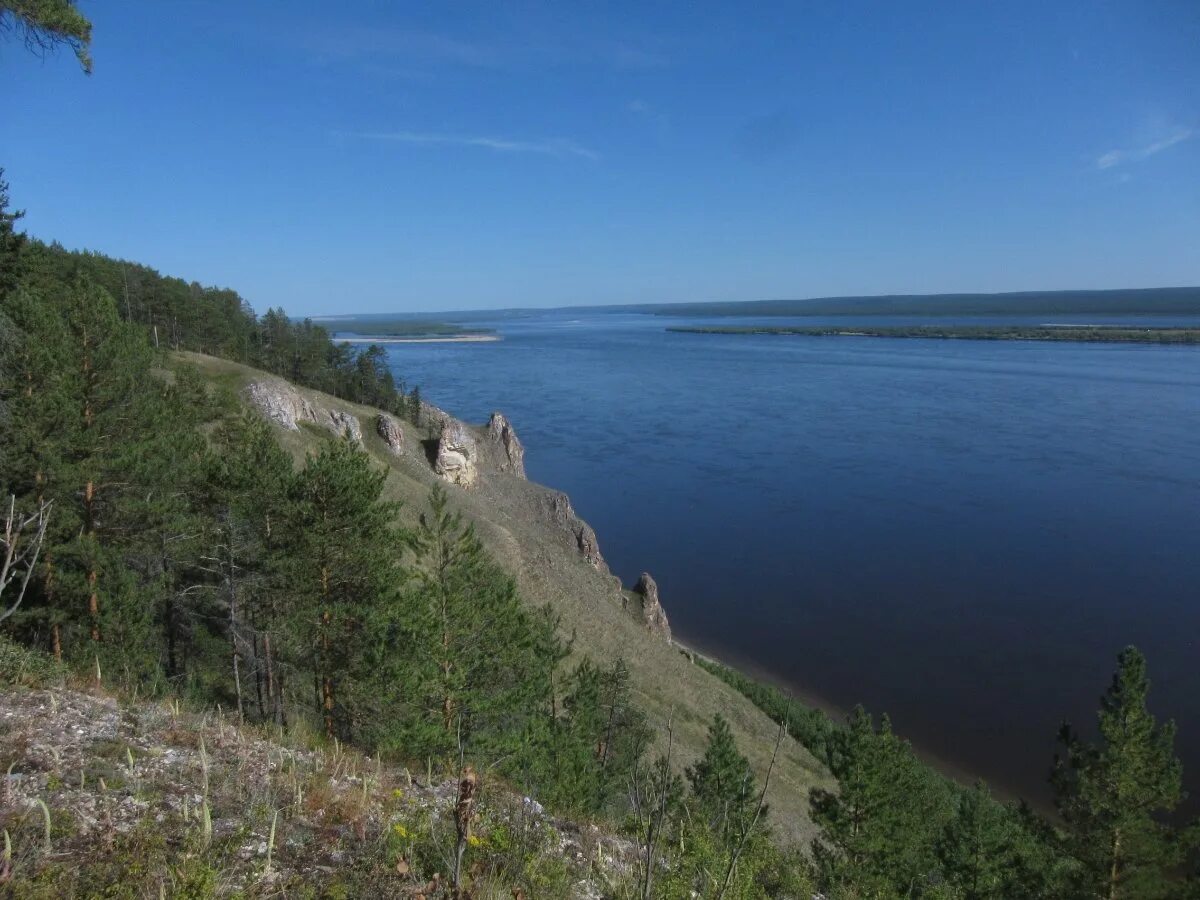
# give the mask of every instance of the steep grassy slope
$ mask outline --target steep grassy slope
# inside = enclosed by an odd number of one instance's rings
[[[579,553],[571,535],[548,514],[556,492],[512,475],[483,472],[477,485],[469,489],[448,485],[452,505],[474,522],[484,543],[507,570],[515,575],[524,598],[533,605],[551,604],[561,616],[564,632],[575,635],[575,651],[604,662],[622,655],[631,669],[638,701],[663,737],[668,719],[672,722],[676,757],[681,767],[702,753],[708,724],[718,711],[729,720],[739,744],[761,778],[768,765],[777,729],[770,719],[741,694],[695,664],[679,648],[651,634],[624,606],[617,579],[592,567]],[[394,456],[375,432],[375,410],[301,388],[298,393],[314,404],[354,415],[361,423],[366,449],[389,470],[386,495],[404,503],[402,517],[415,522],[436,479],[421,442],[428,436],[408,423],[401,423],[405,440],[404,455]],[[770,786],[771,823],[782,837],[807,841],[815,833],[807,811],[807,794],[813,786],[832,787],[833,781],[823,767],[802,745],[788,739],[782,747]],[[238,364],[195,354],[180,354],[215,381],[235,390],[270,376]],[[303,427],[298,431],[279,430],[281,442],[298,458],[330,436],[318,429]]]

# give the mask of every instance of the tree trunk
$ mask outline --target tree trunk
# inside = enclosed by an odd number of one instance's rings
[[[266,671],[266,685],[267,701],[270,705],[271,717],[273,721],[277,721],[278,710],[275,704],[275,690],[272,651],[269,632],[265,632],[263,636]]]
[[[1109,876],[1109,882],[1107,894],[1108,900],[1118,900],[1120,894],[1119,890],[1120,872],[1121,836],[1120,829],[1116,829],[1113,834],[1112,859]]]
[[[335,707],[334,688],[330,670],[330,644],[329,631],[331,624],[331,614],[328,606],[330,589],[330,574],[327,566],[321,566],[321,588],[324,607],[321,619],[321,703],[323,711],[326,734],[328,738],[334,738],[334,711]]]
[[[89,589],[88,609],[91,626],[90,637],[93,642],[98,643],[101,639],[99,619],[99,602],[97,582],[98,574],[93,563],[89,568],[87,578]]]
[[[229,555],[226,579],[230,611],[230,632],[232,663],[239,724],[244,722],[244,715],[240,671],[240,653],[237,640],[238,634],[237,601],[237,594],[234,576],[235,566],[232,543],[233,537],[231,532],[229,539]]]
[[[45,559],[45,574],[43,585],[45,597],[48,605],[52,610],[54,606],[54,571],[53,560],[51,552],[47,552]],[[62,662],[62,654],[61,633],[59,624],[55,622],[51,625],[52,647],[53,655],[57,661]]]
[[[251,648],[254,660],[253,667],[256,703],[260,720],[268,717],[268,710],[264,704],[263,683],[263,675],[261,657],[259,652],[258,633],[255,627],[251,624]]]
[[[88,563],[87,579],[89,595],[88,600],[88,611],[91,624],[91,640],[98,643],[101,639],[100,624],[100,611],[98,589],[98,572],[96,567],[95,552],[96,546],[94,512],[95,488],[93,480],[87,480],[84,491],[84,536],[88,538],[92,553]]]

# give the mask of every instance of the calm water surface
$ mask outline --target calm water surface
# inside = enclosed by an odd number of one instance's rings
[[[1136,642],[1150,657],[1155,712],[1179,720],[1179,746],[1195,794],[1200,782],[1200,348],[953,341],[667,334],[666,325],[704,323],[640,315],[552,313],[488,323],[506,338],[499,343],[390,346],[394,370],[434,402],[476,423],[498,408],[510,416],[526,445],[529,478],[565,490],[596,531],[609,564],[628,583],[645,569],[657,578],[673,627],[682,639],[759,670],[843,710],[858,702],[892,716],[895,728],[924,750],[1027,796],[1042,797],[1058,725],[1065,716],[1087,727],[1121,646]]]

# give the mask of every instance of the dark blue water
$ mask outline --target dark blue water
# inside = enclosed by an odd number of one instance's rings
[[[1196,793],[1200,788],[1200,349],[1183,347],[668,334],[666,325],[700,323],[641,315],[555,313],[491,322],[505,338],[492,344],[406,344],[388,349],[396,371],[432,401],[473,422],[500,408],[513,420],[525,444],[530,478],[567,491],[595,529],[613,570],[629,583],[645,568],[657,578],[673,627],[683,640],[755,668],[843,710],[858,702],[891,714],[896,728],[927,752],[1028,796],[1040,797],[1062,718],[1089,727],[1121,646],[1136,643],[1149,655],[1155,712],[1179,720],[1179,747]]]

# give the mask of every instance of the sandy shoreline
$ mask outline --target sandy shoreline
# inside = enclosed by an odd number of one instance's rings
[[[344,337],[334,337],[335,341],[345,343],[388,344],[411,343],[454,343],[493,342],[503,339],[497,334],[464,334],[462,335],[398,337],[374,337],[366,336]]]

